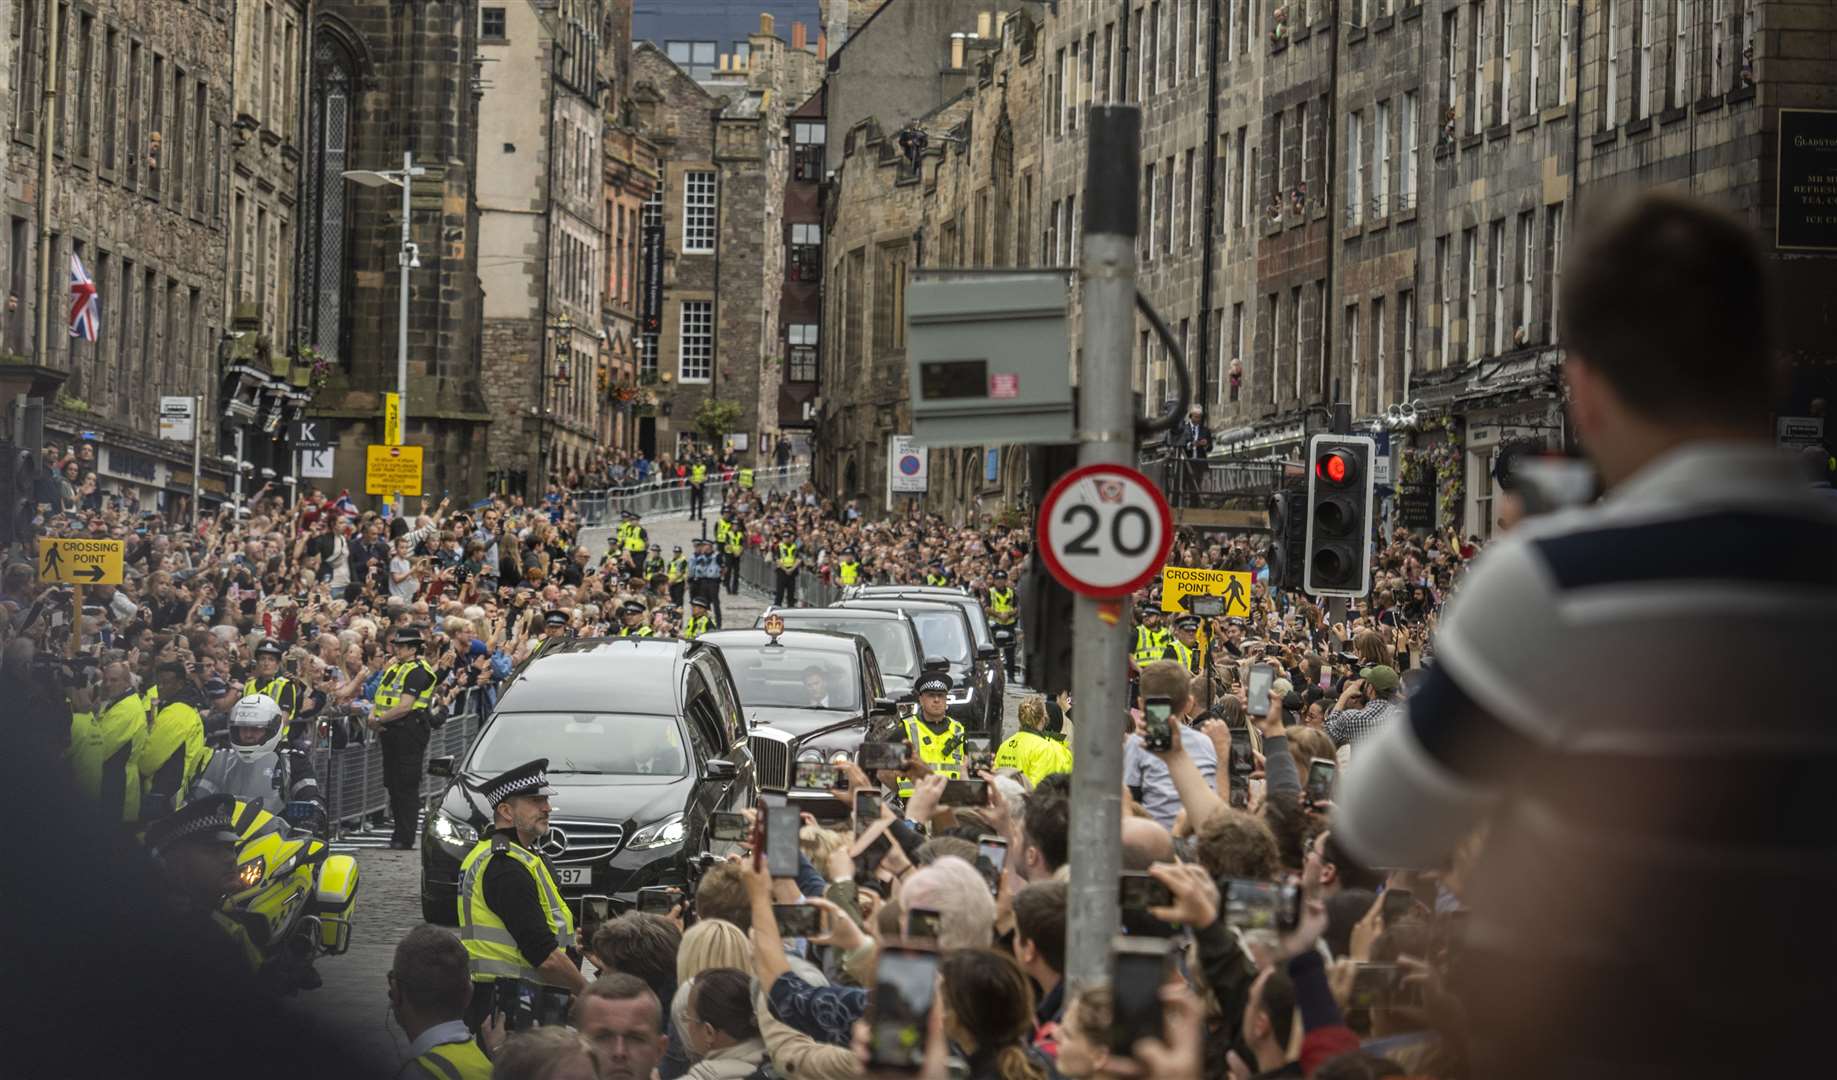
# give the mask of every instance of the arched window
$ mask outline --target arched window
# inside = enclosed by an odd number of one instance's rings
[[[347,361],[343,320],[348,287],[347,254],[348,185],[341,175],[355,158],[351,141],[355,65],[347,49],[330,33],[321,31],[315,39],[308,130],[308,157],[305,167],[303,217],[306,222],[303,273],[302,333],[305,340],[326,357],[340,363]]]

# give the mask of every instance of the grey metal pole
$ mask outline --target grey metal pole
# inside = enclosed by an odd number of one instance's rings
[[[194,535],[198,521],[201,492],[201,455],[204,397],[199,395],[194,397],[194,411],[193,422],[194,430],[193,477],[190,522]]]
[[[398,404],[398,430],[394,433],[397,444],[405,444],[408,409],[408,340],[410,249],[410,221],[413,174],[413,150],[406,150],[403,155],[401,221],[401,240],[398,254],[399,272],[397,386]]]
[[[1129,624],[1126,601],[1101,601],[1079,597],[1074,611],[1074,756],[1078,766],[1073,772],[1067,975],[1075,988],[1109,982],[1111,938],[1119,925],[1118,895],[1125,722],[1128,708],[1125,660]],[[1082,365],[1079,371],[1078,464],[1135,464],[1135,434],[1130,375],[1134,326],[1141,110],[1132,106],[1091,107],[1081,276],[1083,311]]]
[[[36,338],[34,346],[34,364],[48,366],[52,303],[51,292],[53,252],[50,223],[50,207],[53,188],[53,157],[58,130],[55,106],[59,53],[61,4],[49,3],[43,6],[46,38],[39,132],[39,174],[37,200],[38,308],[36,315]],[[129,153],[143,153],[142,147],[129,147]],[[30,42],[23,42],[21,51],[30,49]]]
[[[244,428],[240,424],[234,430],[234,442],[236,462],[233,468],[234,474],[234,506],[236,521],[232,524],[239,524],[242,507],[244,450]]]

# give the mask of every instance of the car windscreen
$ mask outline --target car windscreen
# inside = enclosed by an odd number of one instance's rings
[[[805,629],[818,629],[859,635],[867,640],[883,673],[890,674],[908,674],[918,671],[919,659],[915,654],[911,634],[903,621],[892,619],[813,618],[786,619],[788,626]]]
[[[724,646],[722,650],[736,684],[743,708],[770,707],[852,710],[859,710],[859,678],[853,666],[854,653],[816,653],[785,646],[762,646],[751,650]]]
[[[905,609],[914,622],[926,654],[942,656],[954,665],[967,665],[971,662],[972,651],[964,617],[954,609],[912,609]]]
[[[493,776],[532,760],[547,757],[551,774],[683,776],[687,771],[687,753],[676,717],[588,712],[498,713],[482,733],[466,767],[472,773]]]

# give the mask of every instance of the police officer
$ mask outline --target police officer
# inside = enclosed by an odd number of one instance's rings
[[[622,511],[626,524],[622,544],[624,561],[623,572],[627,574],[643,576],[645,555],[649,546],[648,534],[639,522],[638,515],[630,510]]]
[[[1035,698],[1023,703],[1018,715],[1017,731],[999,746],[994,756],[994,768],[1015,768],[1026,776],[1031,785],[1053,773],[1071,771],[1073,758],[1070,748],[1063,739],[1047,734],[1044,729],[1050,718],[1043,699]]]
[[[707,479],[708,469],[706,455],[697,457],[690,469],[689,481],[690,501],[689,517],[693,520],[705,520],[705,486]]]
[[[158,869],[164,896],[182,918],[213,923],[251,973],[261,968],[264,958],[242,926],[222,909],[222,898],[241,887],[236,877],[236,856],[241,839],[233,823],[235,797],[225,794],[198,799],[148,825],[142,841]]]
[[[641,637],[646,638],[654,636],[654,632],[645,620],[647,610],[644,604],[635,600],[628,600],[621,605],[619,612],[621,627],[615,636],[622,637]]]
[[[492,1064],[475,1041],[463,1018],[475,987],[470,978],[470,959],[464,946],[452,932],[442,927],[424,925],[413,928],[396,947],[388,979],[390,1010],[410,1042],[410,1060],[397,1075],[403,1080],[490,1080]]]
[[[98,687],[82,687],[71,692],[72,711],[68,757],[76,783],[85,794],[98,802],[106,814],[128,824],[140,820],[141,780],[137,765],[149,734],[144,699],[135,690],[131,673],[124,662],[112,661],[101,667]]]
[[[720,547],[720,562],[727,593],[733,595],[738,593],[740,564],[744,549],[746,536],[744,527],[739,523],[728,518],[734,512],[728,507],[723,507],[720,520],[717,524],[716,539]]]
[[[288,740],[311,746],[298,714],[305,695],[297,682],[280,671],[285,650],[279,643],[271,639],[265,639],[255,648],[255,675],[246,682],[242,695],[261,694],[273,700],[281,709],[286,721]]]
[[[242,697],[230,711],[229,745],[214,752],[192,786],[191,799],[227,794],[279,818],[291,802],[313,804],[318,810],[317,818],[323,818],[323,801],[309,755],[284,739],[285,719],[280,707],[265,695],[255,694]],[[323,820],[300,822],[316,830]]]
[[[626,546],[626,542],[634,527],[634,520],[636,516],[630,510],[620,510],[620,522],[611,539],[608,555],[615,556],[622,561]]]
[[[161,662],[156,668],[157,708],[137,766],[142,782],[141,812],[143,820],[152,820],[175,811],[185,803],[190,787],[212,755],[205,745],[203,722],[184,662],[176,659]]]
[[[862,567],[858,557],[858,549],[852,545],[844,549],[837,565],[837,582],[844,587],[854,586],[860,583]]]
[[[537,842],[549,829],[550,809],[546,759],[533,760],[488,780],[478,790],[492,808],[493,825],[461,863],[456,903],[460,936],[468,955],[473,994],[465,1019],[475,1032],[492,1012],[497,979],[516,979],[580,993],[586,986],[575,950],[575,922],[546,858],[536,851]]]
[[[920,710],[906,722],[906,733],[914,756],[928,766],[930,771],[952,779],[961,778],[966,734],[962,724],[948,716],[948,695],[953,685],[951,677],[945,671],[931,670],[932,664],[928,659],[924,672],[915,684]],[[910,779],[902,779],[899,792],[902,798],[910,797],[912,788]]]
[[[542,635],[530,652],[529,659],[533,659],[558,645],[569,638],[569,617],[565,611],[551,610],[544,615],[544,623]]]
[[[717,625],[720,619],[721,603],[721,579],[723,567],[711,541],[704,537],[694,541],[695,553],[689,564],[689,594],[692,600],[702,600],[714,611]]]
[[[790,528],[781,530],[779,539],[774,549],[775,583],[773,606],[796,606],[797,573],[801,560],[801,548]]]
[[[666,565],[666,571],[669,595],[672,603],[680,605],[683,601],[688,574],[689,561],[679,544],[672,547],[672,556]]]
[[[1009,584],[1006,570],[996,569],[991,572],[986,598],[988,620],[1002,648],[1005,674],[1011,681],[1016,677],[1017,667],[1015,662],[1018,614],[1017,593]],[[1000,638],[1003,631],[1007,631],[1005,639]]]
[[[399,628],[392,639],[396,660],[385,670],[375,695],[375,709],[370,720],[371,729],[380,731],[384,763],[384,779],[394,820],[393,833],[388,847],[406,851],[414,848],[425,752],[429,739],[428,713],[439,676],[420,654],[424,643],[420,631],[412,626]]]
[[[1159,610],[1158,601],[1151,600],[1150,604],[1138,609],[1138,620],[1131,654],[1138,666],[1162,659],[1172,637],[1162,626],[1163,613]]]
[[[1196,637],[1196,633],[1201,621],[1200,615],[1184,614],[1175,619],[1172,637],[1162,655],[1162,659],[1178,661],[1190,674],[1199,674],[1199,652]]]
[[[661,544],[651,544],[649,551],[649,556],[645,564],[644,570],[647,580],[653,580],[659,576],[667,577],[668,564],[663,554]]]
[[[682,637],[692,640],[703,634],[716,629],[716,622],[709,614],[710,603],[699,595],[691,601],[691,616],[683,627]]]
[[[737,481],[742,492],[750,492],[754,489],[755,479],[754,469],[749,465],[740,468],[737,473]]]
[[[925,581],[928,586],[939,587],[948,587],[951,583],[951,577],[942,559],[932,560]]]

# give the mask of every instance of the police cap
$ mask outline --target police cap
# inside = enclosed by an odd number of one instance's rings
[[[709,601],[702,597],[693,597],[690,602],[692,608],[706,610],[710,607]]]
[[[1004,582],[1008,580],[1008,575],[1005,570],[997,569],[991,573],[991,580],[998,582]]]
[[[565,612],[558,610],[550,610],[544,616],[545,625],[551,627],[566,627],[569,622],[569,616]]]
[[[507,798],[521,796],[548,796],[556,793],[548,784],[547,770],[550,762],[546,757],[520,765],[482,783],[477,789],[494,809]]]
[[[673,545],[672,550],[673,554],[681,554],[683,549],[680,545]]]
[[[285,650],[279,643],[271,639],[265,639],[255,648],[254,653],[256,657],[271,656],[278,659],[284,656]]]
[[[405,626],[396,630],[392,638],[393,645],[410,645],[418,647],[425,643],[419,628],[412,626]]]
[[[1177,629],[1193,631],[1198,629],[1202,621],[1200,616],[1189,614],[1185,614],[1174,619],[1174,624]]]
[[[628,600],[621,605],[619,609],[619,614],[623,616],[640,616],[646,613],[646,608],[644,604],[636,600]]]
[[[191,801],[178,810],[149,824],[145,831],[144,842],[150,853],[157,856],[180,844],[201,843],[237,843],[240,839],[233,822],[235,798],[228,794],[221,794]]]
[[[953,681],[948,674],[939,672],[927,672],[918,679],[915,686],[915,693],[922,694],[934,692],[947,694],[953,687]]]

